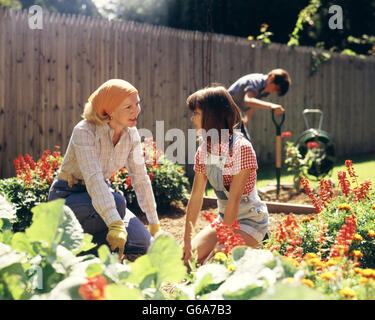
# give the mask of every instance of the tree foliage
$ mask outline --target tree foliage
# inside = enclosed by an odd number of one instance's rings
[[[34,5],[39,5],[44,9],[50,12],[56,12],[68,14],[78,14],[92,16],[99,16],[99,13],[93,1],[91,0],[71,0],[67,1],[61,0],[0,0],[0,6],[13,8],[16,9],[27,9]]]

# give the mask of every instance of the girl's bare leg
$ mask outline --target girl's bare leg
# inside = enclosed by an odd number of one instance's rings
[[[202,264],[213,250],[215,248],[217,241],[216,231],[209,225],[208,225],[201,231],[196,235],[192,241],[192,251],[196,250],[198,255],[198,263]]]

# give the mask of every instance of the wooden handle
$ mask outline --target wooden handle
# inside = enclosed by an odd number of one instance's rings
[[[276,136],[276,168],[281,168],[281,136]]]

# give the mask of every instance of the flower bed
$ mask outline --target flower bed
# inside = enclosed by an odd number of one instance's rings
[[[31,209],[36,205],[47,202],[49,189],[63,161],[63,157],[59,151],[60,147],[55,145],[56,150],[53,152],[46,150],[38,161],[34,162],[33,158],[27,154],[20,156],[14,160],[14,164],[16,172],[16,177],[0,180],[0,193],[7,197],[9,201],[13,204],[16,210],[17,220],[13,225],[13,231],[24,231],[30,224],[32,220],[32,213]],[[163,154],[158,150],[156,150],[156,143],[151,140],[145,139],[143,146],[147,172],[151,181],[158,210],[167,210],[172,201],[180,201],[186,203],[190,186],[188,180],[182,167],[167,160]],[[136,195],[131,183],[131,179],[126,169],[125,168],[113,173],[110,179],[112,189],[126,197],[128,207],[136,213],[139,209],[136,199]]]
[[[194,258],[188,270],[183,264],[181,247],[172,236],[162,233],[158,235],[148,253],[131,262],[127,260],[120,264],[116,254],[112,254],[107,246],[98,248],[98,257],[84,253],[93,247],[91,236],[83,234],[81,227],[69,208],[65,207],[62,200],[40,204],[32,209],[33,221],[23,232],[13,232],[11,214],[0,213],[0,298],[7,299],[213,299],[375,299],[375,276],[374,261],[371,254],[375,248],[375,199],[369,180],[359,184],[352,164],[347,160],[347,173],[339,172],[339,193],[334,191],[329,181],[322,181],[318,193],[311,191],[307,180],[302,179],[305,190],[318,211],[317,215],[298,219],[293,215],[287,215],[282,223],[276,227],[262,249],[256,250],[242,246],[241,240],[234,234],[234,229],[218,224],[217,231],[225,252],[218,252],[206,264],[197,265]],[[205,217],[211,222],[216,218],[208,212]]]

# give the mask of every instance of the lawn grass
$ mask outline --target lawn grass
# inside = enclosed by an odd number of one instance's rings
[[[369,178],[375,186],[375,153],[369,153],[367,154],[362,154],[343,157],[337,159],[336,164],[333,169],[331,175],[337,186],[337,171],[346,171],[345,164],[345,160],[351,160],[353,161],[355,172],[359,175],[358,182],[360,183]],[[272,182],[276,183],[276,176],[275,165],[271,164],[267,164],[263,165],[259,165],[259,168],[257,172],[257,189],[265,186]],[[283,164],[280,181],[282,183],[293,184],[293,175],[288,172],[285,164]],[[213,189],[208,185],[205,195],[208,196],[215,196]],[[310,181],[311,186],[315,186],[319,183],[316,181]]]
[[[343,157],[337,159],[336,164],[333,169],[331,175],[331,176],[337,184],[337,171],[346,171],[345,164],[345,160],[353,160],[354,168],[359,177],[357,181],[362,182],[366,179],[370,178],[373,184],[375,184],[375,153],[370,153],[368,154],[362,154]],[[276,182],[275,166],[271,164],[265,165],[260,165],[257,173],[257,186],[258,188],[266,186],[270,182]],[[283,164],[280,181],[282,183],[293,183],[293,175],[288,172],[285,164]],[[319,182],[311,181],[311,185],[314,186]]]

